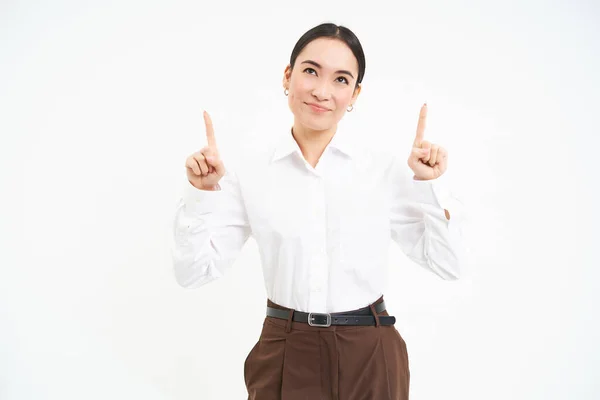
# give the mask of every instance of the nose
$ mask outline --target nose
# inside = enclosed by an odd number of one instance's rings
[[[330,88],[329,90],[329,85],[325,82],[320,81],[322,82],[317,83],[312,91],[312,95],[320,101],[322,101],[329,100],[331,95]]]

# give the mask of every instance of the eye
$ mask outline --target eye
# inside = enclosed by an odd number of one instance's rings
[[[348,80],[346,80],[348,79],[342,76],[341,76],[337,78],[339,83],[340,82],[347,84],[345,85],[349,84]],[[343,79],[343,81],[339,81],[339,79]]]
[[[311,71],[314,72],[315,76],[316,75],[316,71],[312,68],[308,67],[310,68],[306,68],[303,72]]]

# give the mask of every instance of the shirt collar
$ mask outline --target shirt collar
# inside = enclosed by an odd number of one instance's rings
[[[291,128],[290,131],[281,138],[277,144],[270,162],[274,162],[283,158],[295,152],[302,156],[302,153],[297,143],[292,134]],[[355,155],[354,147],[348,136],[348,132],[342,133],[338,130],[334,135],[330,142],[325,149],[326,152],[328,147],[334,148],[352,159]]]

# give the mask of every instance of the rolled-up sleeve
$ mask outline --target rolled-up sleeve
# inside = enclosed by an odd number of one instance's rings
[[[223,276],[232,265],[249,237],[251,232],[238,181],[234,172],[229,170],[219,183],[221,190],[211,191],[205,191],[197,189],[186,180],[183,194],[177,205],[174,219],[172,256],[175,278],[181,286],[189,288],[196,288]]]

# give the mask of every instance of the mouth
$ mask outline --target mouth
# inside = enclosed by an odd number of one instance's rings
[[[313,103],[304,103],[307,104],[314,112],[323,113],[328,111],[332,111],[330,109],[323,107]]]

